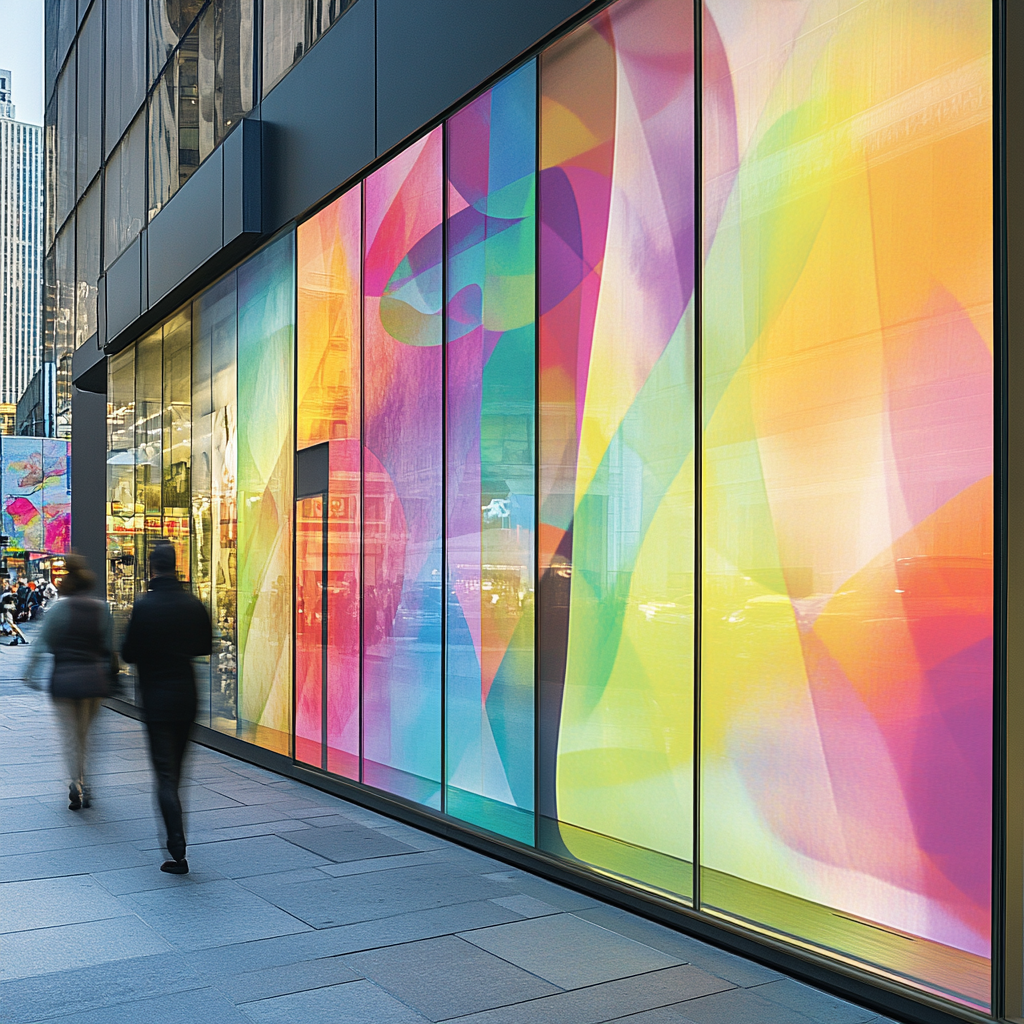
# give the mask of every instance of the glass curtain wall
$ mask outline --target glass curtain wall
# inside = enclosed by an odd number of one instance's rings
[[[988,3],[924,4],[906,0],[877,0],[838,12],[834,3],[811,2],[790,18],[785,5],[706,1],[704,10],[705,212],[701,856],[704,907],[876,965],[887,975],[984,1009],[989,1003],[993,576],[992,9]]]
[[[691,6],[670,0],[618,0],[497,83],[194,301],[190,343],[186,314],[110,361],[107,584],[113,605],[132,592],[147,542],[171,529],[218,633],[207,681],[212,726],[728,921],[918,991],[983,1011],[990,1005],[993,506],[992,24],[987,0],[951,5],[879,0],[841,7],[818,0],[705,0],[698,83]],[[294,492],[294,461],[320,467],[321,490]],[[702,166],[696,178],[695,101],[702,105]]]

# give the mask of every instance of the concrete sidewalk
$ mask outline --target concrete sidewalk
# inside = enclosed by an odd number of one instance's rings
[[[154,811],[144,732],[139,724],[106,709],[99,714],[91,772],[94,804],[90,811],[70,812],[49,698],[18,683],[29,648],[0,648],[0,1019],[8,1024],[48,1020],[79,1024],[278,1024],[321,1021],[378,1024],[456,1020],[461,1024],[591,1024],[615,1020],[641,1024],[852,1024],[885,1019],[750,962],[370,811],[196,745],[186,772],[190,875],[173,877],[157,870],[164,856]]]

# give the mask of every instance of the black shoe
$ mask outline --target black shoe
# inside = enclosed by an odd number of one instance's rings
[[[71,786],[69,789],[69,809],[73,811],[77,811],[81,809],[83,805],[81,792],[77,786]]]
[[[6,645],[10,647],[14,647],[18,646],[19,642],[17,638],[14,639]]]
[[[188,861],[184,858],[174,860],[167,860],[161,865],[160,870],[167,873],[186,875],[189,871]]]
[[[87,789],[83,787],[81,797],[81,805],[85,810],[91,806],[91,800],[89,792]]]

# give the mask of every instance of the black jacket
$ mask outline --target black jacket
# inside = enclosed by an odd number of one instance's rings
[[[197,697],[191,658],[210,654],[212,645],[211,621],[205,607],[176,580],[169,577],[156,577],[150,581],[147,592],[136,598],[122,647],[122,658],[137,665],[143,708],[147,721],[190,721],[195,719]]]

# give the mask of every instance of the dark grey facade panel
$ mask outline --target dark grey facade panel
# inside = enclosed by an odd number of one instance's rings
[[[158,301],[219,251],[223,243],[223,150],[219,146],[170,200],[150,224],[148,235],[148,306]]]
[[[92,569],[103,580],[105,557],[106,447],[106,396],[72,388],[72,419],[74,426],[71,443],[71,485],[73,500],[71,535],[72,548],[87,558]]]
[[[72,381],[77,389],[93,393],[105,394],[107,385],[106,358],[104,353],[97,343],[97,338],[93,336],[77,349],[72,358]]]
[[[260,115],[263,123],[263,231],[274,232],[358,172],[375,158],[374,82],[375,78],[374,37],[375,0],[359,0],[262,102]]]
[[[142,312],[142,244],[140,238],[136,238],[127,249],[106,271],[106,332],[108,338],[113,338],[139,318]]]
[[[296,452],[295,479],[295,498],[300,499],[325,494],[329,489],[330,467],[330,444],[325,442]]]
[[[467,94],[588,4],[582,0],[522,0],[514,5],[478,0],[377,0],[377,153],[381,155]]]
[[[241,235],[260,234],[262,227],[261,121],[253,117],[243,120],[223,143],[223,244],[227,245]]]

